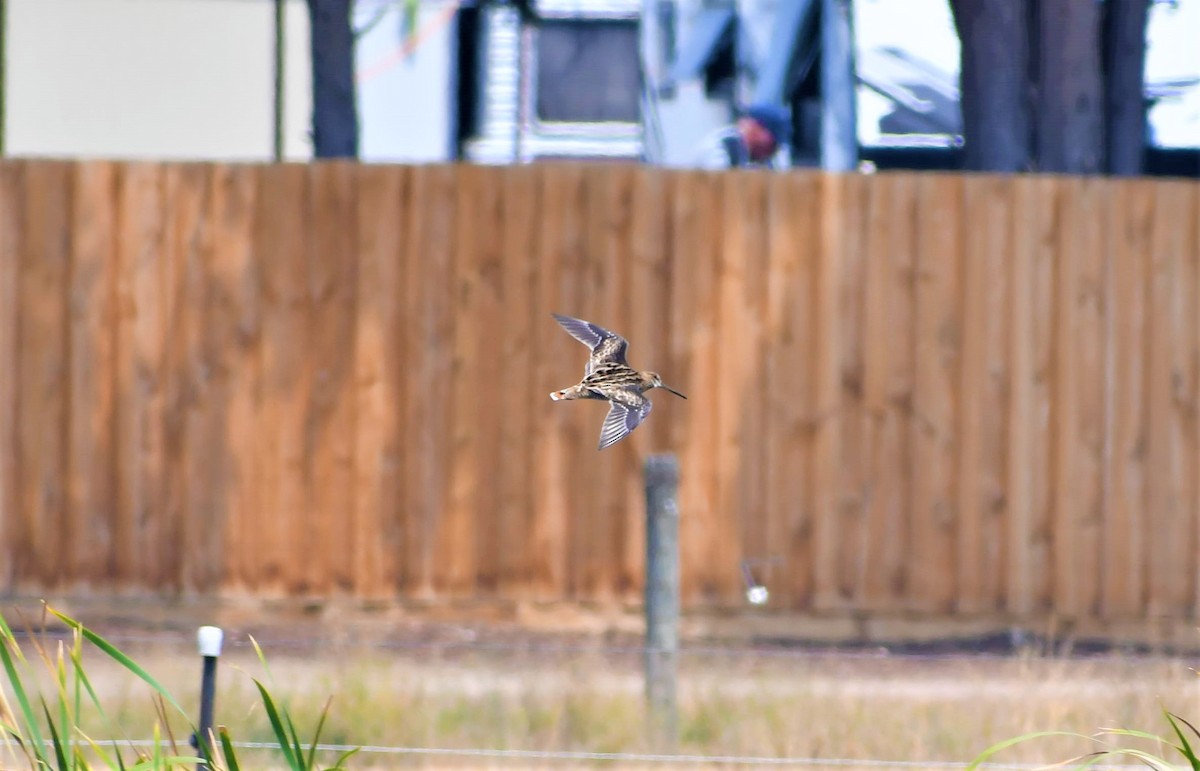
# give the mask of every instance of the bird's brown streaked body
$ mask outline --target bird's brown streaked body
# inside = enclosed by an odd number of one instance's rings
[[[623,337],[593,323],[555,313],[554,317],[565,330],[590,349],[591,354],[585,367],[584,377],[579,384],[549,394],[552,400],[594,399],[609,401],[610,409],[602,427],[598,449],[603,449],[621,440],[639,425],[651,411],[652,404],[644,393],[654,388],[663,388],[682,398],[686,396],[664,384],[658,373],[637,371],[629,365],[625,359],[628,343]]]

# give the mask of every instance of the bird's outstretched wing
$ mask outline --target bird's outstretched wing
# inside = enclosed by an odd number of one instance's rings
[[[602,450],[628,436],[646,417],[652,409],[652,403],[648,398],[633,391],[625,390],[612,395],[610,408],[601,430],[598,450]]]
[[[585,370],[585,375],[590,375],[601,364],[609,363],[626,364],[625,356],[628,343],[623,337],[588,321],[554,313],[554,318],[567,332],[590,349],[591,355]]]

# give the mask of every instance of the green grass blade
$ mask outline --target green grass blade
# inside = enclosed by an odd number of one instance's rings
[[[338,758],[334,766],[326,771],[345,771],[345,763],[352,757],[361,751],[361,748],[356,747],[341,754]]]
[[[268,683],[273,687],[275,687],[272,674],[266,657],[261,647],[252,634],[248,636],[256,655],[266,674]]]
[[[303,767],[294,750],[287,732],[284,726],[274,702],[269,693],[260,681],[253,679],[254,684],[258,689],[274,733],[289,767],[294,771],[303,771]]]
[[[1061,737],[1080,738],[1089,741],[1095,741],[1093,737],[1074,732],[1056,731],[1038,731],[1007,739],[992,745],[984,750],[966,767],[966,771],[973,771],[990,758],[999,752],[1016,745],[1040,738],[1051,737]]]
[[[315,757],[321,734],[329,713],[332,697],[327,698],[320,715],[305,764],[305,768],[310,770],[315,768]]]
[[[59,725],[64,735],[64,739],[70,739],[71,729],[76,723],[70,712],[70,704],[68,692],[68,675],[63,648],[60,641],[57,652],[56,663],[56,668],[58,692],[58,699]],[[65,768],[75,769],[76,765],[75,761],[76,753],[72,748],[68,747],[71,760]]]
[[[66,748],[52,717],[48,706],[43,698],[42,705],[48,724],[48,728],[51,734],[52,740],[52,744],[57,762],[57,768],[61,771],[66,771],[70,768],[65,751]]]
[[[0,614],[0,638],[13,641],[15,647],[15,635],[2,614]],[[24,658],[18,647],[17,650],[18,659],[23,662]]]
[[[276,733],[281,746],[288,745],[300,766],[294,766],[294,768],[304,769],[304,749],[287,709],[275,711],[281,717],[280,730]],[[267,681],[273,689],[276,685],[266,656],[260,645],[251,634],[249,638],[256,655],[266,674]],[[260,682],[255,681],[265,698],[269,698],[269,694]]]
[[[88,696],[93,707],[107,720],[107,716],[104,712],[99,698],[82,664],[82,657],[81,652],[71,654],[78,685],[81,684]]]
[[[83,697],[83,689],[81,681],[83,677],[82,656],[82,637],[74,634],[69,656],[72,675],[73,693],[73,709],[76,716],[82,715]]]
[[[153,732],[153,738],[150,759],[154,765],[150,767],[156,769],[161,768],[162,746],[162,742],[160,724],[156,723]]]
[[[279,712],[287,729],[290,739],[294,754],[300,764],[299,768],[305,771],[310,771],[310,767],[304,765],[304,749],[286,706]]]
[[[1111,750],[1111,754],[1118,755],[1122,755],[1136,759],[1156,771],[1177,771],[1177,767],[1164,759],[1143,751],[1130,749]]]
[[[11,741],[20,751],[25,757],[31,767],[37,767],[37,761],[31,753],[21,735],[10,725],[4,723],[3,729]],[[16,753],[11,753],[15,757]]]
[[[221,726],[218,730],[219,739],[225,764],[227,771],[240,771],[240,765],[228,730],[225,726]]]
[[[1098,763],[1110,754],[1106,751],[1098,751],[1074,758],[1061,764],[1064,766],[1070,763],[1074,763],[1082,758],[1088,758],[1084,762],[1074,767],[1077,769],[1085,769],[1090,768]]]
[[[28,734],[32,751],[36,760],[43,765],[50,766],[44,751],[45,744],[39,724],[19,675],[13,655],[14,650],[18,660],[25,661],[11,631],[0,616],[0,633],[4,637],[0,642],[0,657],[7,675],[10,687],[21,711],[21,716],[25,723],[25,730]]]
[[[129,657],[101,636],[84,626],[78,621],[52,608],[48,608],[49,612],[80,633],[87,640],[147,684],[163,697],[162,698],[186,718],[187,713],[166,688]]]
[[[76,731],[90,747],[105,768],[114,768],[125,769],[119,754],[119,750],[114,743],[113,749],[117,751],[115,757],[109,755],[103,746],[94,740],[87,734],[77,728]]]
[[[1115,728],[1106,728],[1101,730],[1101,734],[1108,736],[1117,736],[1133,738],[1145,739],[1161,743],[1164,739],[1161,735],[1135,729]]]
[[[1176,748],[1188,761],[1193,771],[1200,771],[1200,759],[1193,750],[1186,736],[1172,713],[1164,710],[1164,713],[1169,723],[1180,741],[1180,745]]]
[[[1184,718],[1168,711],[1167,714],[1169,719],[1173,719],[1183,723],[1185,725],[1200,739],[1200,731],[1190,722]]]

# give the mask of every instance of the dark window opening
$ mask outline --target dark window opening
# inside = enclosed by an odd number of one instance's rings
[[[545,20],[537,28],[537,73],[536,116],[542,122],[620,122],[635,123],[640,120],[641,78],[637,23],[633,21]]]
[[[481,55],[482,41],[479,7],[460,7],[456,21],[456,71],[457,75],[455,124],[453,140],[455,157],[463,159],[465,143],[479,133],[481,98],[480,83],[482,68]]]

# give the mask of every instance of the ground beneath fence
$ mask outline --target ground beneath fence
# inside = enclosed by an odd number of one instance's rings
[[[645,624],[641,606],[631,604],[517,603],[484,600],[394,603],[329,600],[266,599],[257,597],[211,599],[84,595],[75,594],[44,597],[48,604],[98,630],[126,633],[192,633],[199,625],[220,625],[232,636],[253,634],[260,639],[308,640],[315,644],[361,641],[382,643],[394,639],[426,643],[489,640],[506,644],[539,643],[547,640],[640,645]],[[894,613],[797,614],[770,608],[759,609],[748,606],[685,612],[679,625],[682,644],[823,651],[885,651],[898,654],[979,653],[1005,654],[1026,652],[1085,655],[1113,652],[1133,654],[1200,655],[1200,627],[1188,618],[1128,619],[1082,623],[1056,617],[1016,620],[996,614],[965,618]],[[43,597],[0,597],[4,613],[18,612],[31,621],[43,619]]]
[[[366,746],[351,768],[605,768],[636,769],[739,767],[868,768],[942,767],[967,761],[994,742],[1031,731],[1058,730],[1085,734],[1116,726],[1162,733],[1164,706],[1192,717],[1197,700],[1196,660],[1177,652],[1140,645],[1102,646],[995,630],[925,626],[897,641],[867,640],[829,634],[842,620],[773,618],[770,614],[714,614],[689,620],[678,658],[678,741],[665,749],[648,735],[643,690],[640,621],[636,608],[450,606],[373,608],[257,601],[164,603],[138,599],[60,598],[55,603],[106,636],[170,689],[190,715],[196,711],[200,667],[194,632],[199,623],[218,621],[227,633],[218,675],[217,722],[229,727],[249,768],[277,768],[279,758],[256,744],[269,740],[270,730],[251,678],[261,679],[292,711],[306,741],[327,699],[333,698],[322,742],[331,746]],[[149,737],[154,720],[154,703],[135,680],[96,651],[86,651],[84,663],[108,713],[119,716],[120,730],[100,722],[89,726],[90,737]],[[1055,762],[1092,748],[1085,740],[1055,740],[1008,751],[1001,760],[1027,764]],[[10,624],[40,626],[39,604],[24,599],[5,603]],[[47,625],[50,640],[67,637],[62,626]],[[266,665],[257,657],[251,634],[265,652]]]

